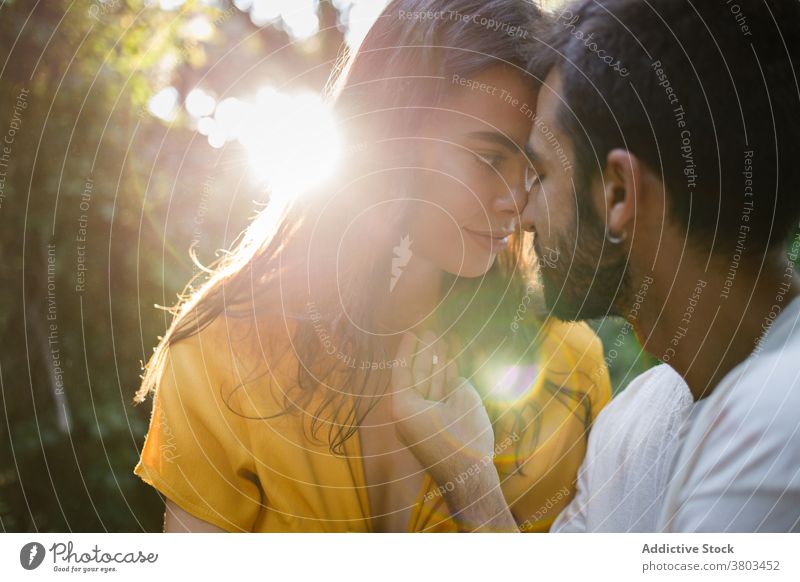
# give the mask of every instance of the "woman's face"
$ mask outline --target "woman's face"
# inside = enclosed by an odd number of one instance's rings
[[[532,124],[536,93],[531,84],[519,71],[499,64],[469,78],[452,76],[446,80],[451,86],[439,108],[429,116],[429,122],[413,145],[417,153],[413,183],[409,190],[409,249],[415,261],[425,260],[433,266],[458,276],[477,277],[487,272],[519,224],[519,216],[526,204],[525,169],[528,163],[524,152]]]

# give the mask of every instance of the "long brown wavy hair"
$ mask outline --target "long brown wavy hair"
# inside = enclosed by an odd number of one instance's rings
[[[366,330],[376,329],[376,310],[371,301],[390,279],[392,256],[407,216],[401,211],[391,213],[368,243],[347,248],[348,268],[336,272],[336,294],[313,297],[291,283],[315,261],[316,266],[335,265],[342,234],[354,212],[385,198],[400,198],[412,182],[407,168],[411,147],[403,138],[421,128],[446,93],[453,74],[467,78],[500,63],[517,69],[523,76],[532,40],[547,18],[536,5],[520,0],[393,0],[381,14],[357,50],[339,60],[326,93],[346,139],[344,170],[337,180],[298,198],[271,200],[243,234],[234,248],[189,285],[172,311],[174,318],[144,369],[143,381],[133,401],[140,404],[158,386],[165,369],[165,355],[169,346],[199,332],[221,315],[249,320],[255,325],[260,310],[276,310],[277,298],[288,291],[315,305],[315,318],[299,316],[291,343],[298,362],[296,382],[284,392],[285,411],[303,410],[313,417],[310,437],[317,438],[320,429],[327,426],[327,442],[332,453],[342,453],[344,442],[355,433],[363,419],[356,406],[345,409],[345,396],[363,396],[376,371],[372,369],[343,369],[325,352],[317,334],[320,320],[339,348],[363,361],[375,362],[393,358]],[[481,354],[496,354],[498,345],[509,362],[533,359],[542,317],[540,310],[528,308],[515,334],[510,331],[512,319],[519,318],[523,298],[530,295],[531,246],[518,231],[485,276],[474,280],[445,275],[447,294],[438,310],[441,324],[459,347],[456,360],[464,377],[483,361]],[[330,240],[328,256],[306,252],[311,231]],[[360,184],[345,196],[341,184]],[[313,399],[316,409],[306,410]],[[336,196],[336,205],[325,204]]]

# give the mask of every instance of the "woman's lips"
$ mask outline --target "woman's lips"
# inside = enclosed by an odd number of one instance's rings
[[[509,238],[511,233],[505,233],[499,232],[491,233],[476,231],[464,228],[467,233],[482,246],[494,253],[498,253],[507,246]]]

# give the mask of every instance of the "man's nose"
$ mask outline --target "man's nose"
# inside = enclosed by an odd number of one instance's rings
[[[525,204],[520,213],[520,225],[523,231],[533,231],[534,227],[533,194],[527,194]]]
[[[495,211],[503,213],[511,213],[516,217],[521,215],[525,206],[528,201],[528,196],[525,187],[524,173],[515,172],[516,176],[512,179],[508,179],[505,189],[495,197],[494,204]]]

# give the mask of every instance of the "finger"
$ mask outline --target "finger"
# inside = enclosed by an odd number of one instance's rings
[[[398,359],[406,358],[409,361],[413,359],[415,349],[417,341],[417,337],[413,333],[407,332],[402,334],[400,343],[398,347],[397,354]]]
[[[413,417],[424,412],[427,408],[428,403],[417,390],[410,386],[391,394],[391,405],[393,420],[396,422],[401,422]]]
[[[449,360],[445,366],[445,394],[443,399],[449,398],[455,387],[455,382],[459,375],[457,366],[454,360]]]
[[[442,401],[446,396],[447,392],[446,385],[447,353],[446,344],[440,338],[435,342],[434,351],[435,363],[432,367],[432,373],[430,394],[429,399],[435,401]]]
[[[466,412],[473,409],[476,406],[483,406],[481,398],[476,388],[464,377],[457,376],[453,384],[453,388],[447,401],[453,401]]]
[[[401,338],[397,353],[397,360],[403,364],[392,368],[392,377],[393,391],[399,391],[413,385],[413,377],[411,363],[413,362],[414,352],[417,342],[417,337],[410,333],[404,333]]]
[[[426,399],[429,398],[431,378],[433,354],[433,345],[435,341],[435,336],[432,332],[426,331],[422,335],[417,345],[417,350],[412,368],[414,379],[414,384],[416,388]]]

